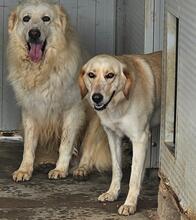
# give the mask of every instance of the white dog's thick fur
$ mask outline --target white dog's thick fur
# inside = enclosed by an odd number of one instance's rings
[[[126,201],[119,209],[119,214],[126,215],[132,214],[136,211],[137,201],[140,190],[142,180],[144,171],[146,152],[147,150],[150,127],[159,123],[160,103],[160,86],[161,64],[161,52],[147,55],[127,55],[114,57],[106,55],[99,55],[91,59],[82,69],[80,77],[80,83],[81,91],[83,98],[87,93],[90,104],[96,109],[107,134],[109,142],[112,159],[112,164],[113,172],[111,185],[108,191],[99,196],[98,200],[103,202],[108,201],[113,201],[117,199],[119,194],[122,175],[121,168],[121,156],[120,141],[122,136],[125,135],[132,141],[133,147],[133,152],[132,167],[129,188],[129,192]]]
[[[22,109],[22,115],[24,130],[24,147],[23,160],[18,170],[14,172],[13,177],[14,181],[22,181],[29,180],[32,175],[35,156],[44,156],[45,159],[41,158],[41,162],[46,163],[52,162],[50,156],[55,157],[57,161],[55,169],[49,172],[49,178],[64,178],[68,173],[68,169],[74,146],[78,145],[78,140],[84,132],[82,132],[87,124],[86,113],[86,106],[80,97],[79,87],[77,83],[79,69],[83,63],[83,55],[66,13],[59,5],[51,4],[43,0],[27,0],[18,6],[10,15],[8,25],[9,36],[8,51],[8,59],[9,79],[14,89],[18,102]],[[98,150],[100,157],[95,157],[98,153],[93,153],[88,157],[88,151],[92,143],[88,147],[88,142],[93,139],[97,131],[101,134],[99,123],[95,116],[91,116],[95,119],[98,129],[92,136],[89,132],[85,135],[84,144],[84,153],[78,170],[76,170],[75,175],[86,175],[94,166],[100,170],[108,169],[111,166],[109,150],[103,136],[102,146],[96,141],[94,149]],[[47,152],[52,152],[47,158]],[[87,147],[87,151],[85,154],[85,147]],[[60,148],[55,147],[60,145]]]

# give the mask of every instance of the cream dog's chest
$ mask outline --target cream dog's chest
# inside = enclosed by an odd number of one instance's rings
[[[101,121],[104,126],[110,129],[114,132],[119,136],[121,137],[125,135],[131,138],[133,137],[135,132],[134,131],[134,123],[132,119],[131,121],[131,118],[124,117],[122,118],[116,119],[110,116],[111,117],[107,116],[109,117],[101,117]]]

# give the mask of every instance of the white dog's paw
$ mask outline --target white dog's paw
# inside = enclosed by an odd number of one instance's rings
[[[18,170],[14,172],[12,176],[14,181],[16,182],[29,181],[31,179],[32,173],[33,172],[22,170]]]
[[[69,174],[63,170],[54,169],[52,170],[48,173],[48,178],[51,179],[60,179],[64,178]]]
[[[110,202],[117,200],[118,196],[118,193],[106,192],[102,194],[98,197],[98,201],[103,202],[109,201]]]
[[[123,215],[126,216],[134,214],[136,211],[136,204],[135,206],[133,205],[126,205],[124,204],[123,206],[122,204],[118,210],[119,215]]]

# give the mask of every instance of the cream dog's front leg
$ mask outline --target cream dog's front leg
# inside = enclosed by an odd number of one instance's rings
[[[102,202],[109,201],[113,201],[117,199],[120,191],[121,179],[122,179],[121,160],[121,141],[120,137],[115,134],[112,130],[108,128],[104,128],[107,134],[110,148],[112,160],[112,181],[110,187],[108,191],[102,194],[98,197],[98,200]]]
[[[149,134],[148,130],[142,134],[140,139],[132,141],[133,147],[133,152],[132,165],[130,181],[129,186],[129,190],[128,195],[124,204],[120,207],[118,211],[120,215],[128,215],[133,214],[135,213],[137,204],[138,196],[140,192],[141,184],[143,179],[143,175],[145,170],[145,161],[148,143],[148,138]]]
[[[56,168],[50,171],[48,175],[49,178],[52,179],[64,178],[68,175],[68,171],[70,160],[72,156],[75,140],[77,139],[83,125],[84,125],[85,115],[81,105],[77,105],[67,112],[65,112],[64,117],[62,131],[61,142],[59,150],[59,156],[58,160],[56,164]]]
[[[16,170],[13,174],[13,180],[17,182],[30,180],[31,176],[32,176],[34,160],[35,156],[35,151],[37,146],[38,138],[38,132],[36,129],[36,122],[30,117],[27,114],[23,113],[23,117],[24,137],[24,146],[23,159],[20,166],[18,170]]]

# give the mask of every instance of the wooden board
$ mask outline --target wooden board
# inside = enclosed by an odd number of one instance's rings
[[[7,31],[7,26],[8,16],[10,12],[11,9],[15,7],[15,5],[19,2],[16,0],[4,0],[3,15],[3,32],[1,36],[3,39],[3,47],[2,60],[3,64],[2,75],[2,97],[1,101],[2,105],[1,111],[2,110],[1,130],[14,130],[18,128],[19,127],[20,117],[20,111],[17,105],[16,104],[16,100],[15,100],[13,91],[7,80],[7,74],[6,53],[6,49],[8,36]]]

